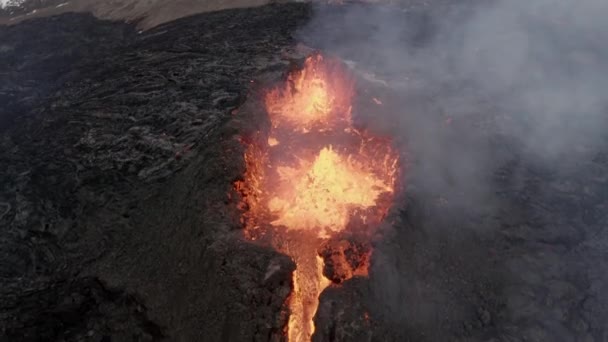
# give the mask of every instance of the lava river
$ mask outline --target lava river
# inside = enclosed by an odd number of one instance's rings
[[[286,334],[290,342],[310,341],[315,329],[313,319],[318,307],[320,294],[327,286],[338,286],[343,281],[355,276],[366,276],[371,252],[369,236],[385,216],[393,200],[399,157],[392,147],[389,139],[377,136],[353,124],[352,116],[353,100],[356,95],[354,78],[340,61],[315,53],[306,59],[302,68],[291,73],[285,82],[265,92],[263,102],[270,121],[270,129],[263,138],[247,139],[245,156],[247,171],[244,179],[236,184],[244,199],[245,209],[243,219],[246,225],[245,235],[249,239],[269,244],[277,250],[291,257],[296,264],[293,280],[293,290],[288,300],[290,314]]]

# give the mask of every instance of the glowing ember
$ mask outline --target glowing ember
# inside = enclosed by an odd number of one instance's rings
[[[236,184],[239,191],[244,195],[246,235],[249,239],[269,241],[277,250],[290,256],[298,266],[293,276],[293,291],[289,299],[290,316],[287,335],[290,342],[310,341],[314,330],[313,319],[317,309],[321,292],[332,283],[338,284],[355,276],[366,276],[371,252],[368,242],[352,243],[338,236],[342,234],[357,234],[367,236],[380,222],[390,206],[394,191],[398,157],[391,148],[390,141],[370,135],[353,127],[351,117],[352,100],[354,93],[354,81],[338,61],[316,54],[306,59],[303,69],[292,73],[285,84],[268,91],[264,101],[272,126],[268,137],[244,141],[248,146],[245,157],[247,168],[245,180]]]
[[[268,140],[268,145],[271,146],[275,146],[279,144],[279,142],[276,138],[272,137],[269,137]]]

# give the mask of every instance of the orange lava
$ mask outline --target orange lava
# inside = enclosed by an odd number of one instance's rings
[[[373,174],[369,168],[346,156],[342,156],[330,146],[321,149],[313,162],[302,160],[292,166],[277,166],[279,188],[268,204],[270,212],[276,214],[276,219],[272,221],[272,225],[282,225],[290,229],[303,229],[317,231],[320,237],[329,237],[332,233],[341,231],[347,226],[353,207],[373,207],[377,198],[383,193],[392,191],[391,179],[383,179]]]
[[[335,123],[342,121],[350,121],[351,111],[351,100],[354,93],[354,83],[350,76],[344,73],[339,61],[333,60],[326,61],[321,54],[315,54],[307,59],[302,70],[290,74],[284,86],[275,88],[268,92],[265,99],[265,105],[274,128],[285,127],[289,130],[306,132],[314,128],[322,130],[331,128]]]
[[[388,139],[377,137],[352,126],[352,101],[355,94],[354,79],[346,70],[340,61],[315,54],[307,58],[301,70],[291,73],[285,83],[268,91],[264,101],[271,125],[267,137],[249,140],[245,156],[247,170],[244,181],[237,183],[237,189],[244,195],[243,220],[246,226],[246,237],[252,240],[266,240],[279,251],[290,256],[296,264],[293,280],[293,290],[288,303],[290,311],[287,335],[289,342],[310,341],[315,329],[313,319],[318,307],[320,293],[333,282],[324,275],[325,261],[320,251],[334,237],[349,232],[367,234],[379,224],[389,209],[394,193],[398,159]],[[349,265],[344,253],[349,244],[337,244],[331,252],[331,265],[336,267],[338,280],[335,284],[354,276],[366,276],[371,248],[367,248],[360,257],[360,265]]]

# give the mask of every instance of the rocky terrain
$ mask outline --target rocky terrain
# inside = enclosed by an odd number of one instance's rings
[[[97,18],[109,20],[120,20],[134,23],[141,29],[145,30],[170,21],[197,14],[226,9],[255,7],[273,3],[283,3],[288,1],[282,0],[176,0],[171,1],[151,0],[116,0],[108,1],[86,0],[5,0],[5,7],[0,6],[0,25],[12,25],[28,19],[52,16],[68,12],[91,13]],[[424,0],[388,0],[380,2],[387,4],[397,4],[404,8],[419,7],[433,7],[437,2],[450,3],[445,0],[435,0],[431,2]],[[359,2],[379,2],[374,0]],[[331,0],[322,2],[340,2]]]
[[[244,171],[241,146],[231,125],[232,113],[244,99],[253,76],[265,69],[282,65],[277,53],[291,42],[290,32],[310,13],[306,5],[264,7],[253,11],[229,11],[177,22],[137,36],[134,26],[100,21],[89,15],[69,14],[2,28],[2,168],[1,326],[3,335],[10,340],[132,340],[158,339],[164,336],[186,340],[265,340],[281,329],[280,309],[289,290],[291,262],[288,258],[241,242],[229,235],[239,236],[238,214],[229,197],[233,183]],[[269,265],[280,265],[280,271],[261,281]],[[287,19],[278,24],[272,19],[280,14]]]
[[[316,319],[316,341],[608,341],[606,257],[608,206],[608,144],[588,145],[581,136],[581,148],[557,161],[542,163],[501,127],[504,109],[468,87],[450,84],[428,84],[403,91],[401,75],[374,74],[373,56],[351,56],[346,50],[332,51],[331,40],[357,39],[337,25],[318,27],[324,38],[305,36],[300,30],[314,13],[311,5],[291,3],[207,13],[176,20],[141,33],[136,25],[100,20],[91,15],[68,13],[0,28],[0,336],[7,341],[280,341],[287,316],[283,305],[289,293],[294,264],[288,257],[244,241],[233,183],[242,177],[245,168],[239,136],[261,124],[253,118],[240,115],[239,108],[257,93],[267,79],[279,79],[302,54],[297,41],[349,58],[360,78],[357,116],[363,121],[396,137],[397,143],[407,155],[405,192],[401,195],[375,242],[370,279],[354,278],[324,292]],[[427,168],[442,169],[467,159],[429,160],[401,129],[415,122],[424,126],[448,156],[470,157],[483,152],[491,156],[479,179],[492,185],[482,204],[468,202],[480,196],[473,187],[462,193],[451,173],[433,183]],[[423,45],[432,30],[426,6],[400,14],[410,25],[397,35],[405,45]],[[375,121],[371,96],[383,98],[383,111],[399,111],[404,97],[408,100],[407,114],[398,122]],[[471,98],[478,106],[460,120],[447,121],[454,108],[443,108],[441,98]],[[342,16],[344,7],[331,8],[328,15]],[[410,84],[424,83],[424,76],[410,76]]]

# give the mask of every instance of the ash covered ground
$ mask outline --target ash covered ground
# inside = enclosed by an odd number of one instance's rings
[[[303,29],[315,14],[310,4],[284,4],[203,14],[182,19],[139,33],[133,25],[99,20],[85,13],[35,19],[0,29],[0,332],[8,341],[133,341],[148,340],[223,341],[281,341],[287,316],[283,306],[290,291],[293,262],[286,256],[243,240],[234,182],[242,178],[245,170],[240,134],[257,129],[261,122],[239,110],[268,79],[280,79],[299,56],[297,42],[354,60],[354,72],[360,76],[357,116],[374,129],[392,134],[406,155],[404,190],[375,240],[369,279],[355,278],[322,293],[314,341],[608,341],[606,258],[608,205],[608,144],[582,144],[560,159],[542,162],[503,125],[506,108],[482,91],[456,79],[440,83],[413,69],[403,89],[403,75],[375,72],[374,55],[382,55],[382,49],[371,49],[368,56],[355,56],[336,42],[355,40],[376,28],[362,25],[356,30],[344,29],[339,19],[352,5],[331,8],[315,29],[323,33],[323,40]],[[381,14],[407,23],[393,37],[414,50],[433,36],[435,12],[447,7],[444,2]],[[425,155],[419,139],[411,139],[401,125],[421,129],[442,151],[440,159]],[[373,119],[376,112],[405,112],[398,123]],[[467,115],[453,116],[458,104],[444,99],[468,98]],[[478,178],[482,191],[469,181],[464,192],[458,177],[467,172]],[[454,166],[474,162],[479,154],[487,155],[482,169]],[[375,105],[371,97],[382,99],[383,106]]]

